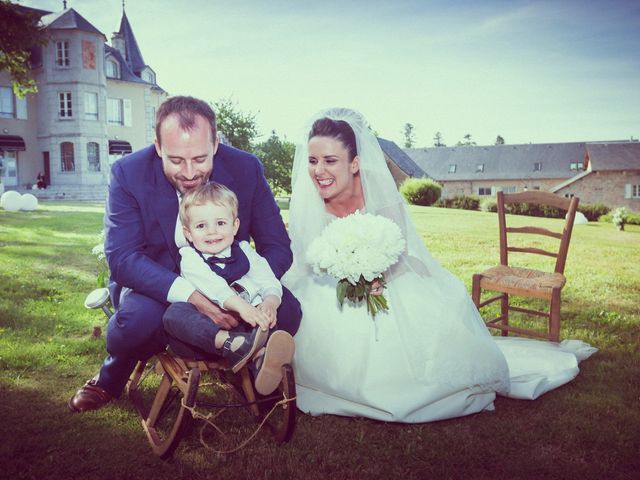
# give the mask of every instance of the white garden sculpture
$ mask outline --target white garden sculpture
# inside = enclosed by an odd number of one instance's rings
[[[581,212],[577,211],[579,212],[576,212],[574,221],[574,225],[588,224],[589,222],[585,215]]]
[[[8,211],[17,211],[21,210],[26,211],[32,211],[38,209],[38,200],[33,194],[24,194],[22,195],[16,191],[11,190],[3,193],[0,199],[0,207]]]
[[[24,211],[35,211],[38,207],[38,199],[33,194],[28,193],[21,195],[21,202],[20,209]]]
[[[22,201],[20,193],[12,190],[4,192],[0,198],[0,207],[1,207],[8,211],[16,211],[20,210]]]

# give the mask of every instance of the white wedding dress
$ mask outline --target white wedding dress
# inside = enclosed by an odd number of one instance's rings
[[[326,213],[307,172],[306,140],[297,146],[294,163],[290,223],[294,264],[282,281],[301,302],[303,313],[300,329],[295,336],[296,350],[294,361],[298,408],[312,415],[330,414],[365,417],[392,422],[426,422],[461,416],[492,409],[496,393],[516,398],[534,398],[573,379],[578,373],[578,363],[596,350],[578,340],[559,344],[512,337],[494,337],[489,334],[462,282],[432,259],[414,228],[386,165],[378,144],[360,115],[350,110],[338,109],[319,113],[312,120],[326,116],[347,121],[356,134],[361,175],[367,212],[387,216],[401,227],[407,248],[400,260],[385,273],[389,312],[379,312],[373,320],[364,304],[356,305],[346,302],[341,309],[336,298],[336,278],[313,273],[306,259],[306,250],[311,242],[334,217]]]
[[[496,392],[513,398],[534,399],[552,389],[571,381],[578,373],[578,362],[593,353],[594,349],[581,342],[573,341],[560,344],[514,337],[489,337],[494,346],[476,340],[483,332],[458,332],[447,342],[436,347],[430,360],[433,380],[417,377],[410,365],[405,342],[397,325],[404,320],[393,313],[397,301],[410,302],[413,298],[418,306],[428,304],[434,308],[416,313],[435,331],[442,329],[446,322],[454,322],[458,316],[475,317],[477,312],[464,288],[445,298],[424,299],[428,285],[408,279],[396,279],[389,284],[385,294],[390,302],[390,312],[379,312],[373,321],[364,305],[356,306],[346,303],[342,309],[337,305],[335,290],[336,281],[328,276],[313,276],[295,292],[303,307],[303,320],[296,336],[296,355],[294,359],[298,408],[313,415],[330,414],[365,417],[394,422],[425,422],[455,417],[492,409]],[[417,335],[412,341],[428,348],[435,346]],[[457,301],[459,308],[446,308]]]

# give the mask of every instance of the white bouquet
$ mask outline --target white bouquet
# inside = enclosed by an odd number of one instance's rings
[[[327,226],[319,237],[312,242],[306,255],[316,274],[327,273],[338,279],[337,292],[338,301],[342,307],[345,298],[355,302],[366,300],[368,312],[374,317],[379,310],[388,310],[388,305],[384,295],[371,295],[372,285],[376,281],[380,286],[384,286],[383,272],[396,263],[405,246],[400,229],[394,222],[382,216],[370,214],[362,214],[358,211],[348,216],[336,219]]]

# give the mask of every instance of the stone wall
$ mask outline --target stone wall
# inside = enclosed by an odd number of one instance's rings
[[[592,172],[575,182],[555,192],[560,195],[574,195],[580,198],[580,204],[602,203],[613,209],[617,207],[624,206],[633,211],[640,211],[640,198],[625,198],[625,184],[640,185],[640,169],[636,170],[624,171],[608,171]]]
[[[520,192],[526,190],[533,190],[537,189],[544,190],[548,190],[567,179],[555,179],[533,180],[522,179],[518,180],[491,180],[469,181],[452,181],[438,182],[443,185],[442,198],[450,198],[461,195],[471,195],[480,196],[481,198],[491,196],[489,195],[479,195],[479,189],[483,188],[494,192],[501,188],[506,191],[505,187],[515,187],[515,192]]]

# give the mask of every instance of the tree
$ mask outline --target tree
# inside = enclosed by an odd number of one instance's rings
[[[39,16],[27,8],[14,4],[7,0],[0,0],[0,70],[7,70],[11,79],[13,92],[22,99],[28,93],[37,93],[37,86],[31,75],[29,63],[31,48],[48,44],[44,28],[39,23]]]
[[[460,146],[476,146],[476,142],[471,140],[472,135],[471,134],[467,134],[463,137],[464,141],[460,141],[455,145]]]
[[[495,145],[503,145],[505,144],[505,140],[504,139],[501,135],[497,135],[495,142]]]
[[[434,141],[434,146],[437,147],[446,147],[446,144],[442,143],[442,135],[438,130],[435,135],[433,139]]]
[[[257,145],[253,152],[263,161],[265,172],[265,176],[274,194],[279,195],[289,194],[291,191],[291,178],[295,148],[295,144],[286,140],[281,140],[274,130],[268,140]]]
[[[230,98],[225,98],[213,103],[213,107],[216,113],[216,120],[218,128],[226,137],[233,147],[246,151],[252,151],[252,143],[258,133],[255,121],[255,114],[251,113],[245,113],[239,110],[237,102],[233,102]]]
[[[404,147],[407,148],[411,148],[414,146],[415,142],[414,134],[413,132],[414,128],[413,124],[409,123],[405,123],[403,132],[404,138]]]

